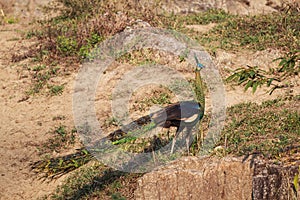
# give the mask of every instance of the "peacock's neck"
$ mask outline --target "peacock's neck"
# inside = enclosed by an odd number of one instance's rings
[[[200,70],[196,69],[195,72],[195,87],[196,99],[199,104],[200,104],[203,109],[205,108],[205,100],[204,89],[202,79],[200,74]]]

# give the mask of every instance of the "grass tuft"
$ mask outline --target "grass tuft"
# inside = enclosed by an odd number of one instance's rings
[[[296,25],[300,23],[299,13],[296,6],[291,5],[281,12],[262,15],[263,14],[252,16],[235,16],[229,15],[224,22],[220,23],[208,32],[196,37],[200,43],[211,48],[220,48],[228,50],[233,49],[246,48],[256,50],[263,50],[269,48],[281,49],[286,52],[294,51],[300,48],[300,33],[299,35],[300,28]]]
[[[68,130],[66,126],[62,125],[61,125],[57,127],[52,131],[50,133],[52,136],[43,144],[39,147],[40,152],[41,154],[48,153],[56,152],[58,153],[67,148],[70,147],[75,144],[76,140],[76,129],[70,130]]]
[[[242,155],[257,154],[261,154],[270,159],[277,159],[279,160],[286,155],[293,157],[292,152],[296,150],[299,151],[300,147],[300,116],[299,111],[295,110],[295,107],[299,107],[299,97],[295,97],[291,100],[278,100],[268,101],[260,105],[253,103],[244,103],[231,107],[228,111],[229,119],[226,126],[223,131],[221,140],[217,146],[222,146],[226,149],[226,154]]]
[[[50,199],[57,199],[55,200],[64,199],[91,199],[95,198],[100,199],[133,199],[134,195],[133,191],[136,189],[137,184],[137,180],[142,174],[131,174],[114,170],[103,165],[98,163],[93,163],[92,165],[83,167],[83,168],[77,171],[66,179],[61,186],[58,187],[55,193],[50,196]]]

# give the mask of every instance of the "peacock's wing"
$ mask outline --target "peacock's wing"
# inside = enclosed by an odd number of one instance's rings
[[[186,123],[193,122],[198,119],[198,118],[203,116],[202,111],[203,110],[199,103],[194,101],[185,101],[173,104],[172,104],[156,112],[151,114],[151,117],[154,122],[159,126],[167,127],[167,128],[175,123],[186,122]]]
[[[132,133],[134,132],[140,134],[138,135],[145,133],[150,130],[158,126],[168,128],[172,126],[179,127],[182,122],[188,124],[190,123],[193,124],[199,121],[203,116],[203,112],[204,110],[198,102],[192,101],[184,101],[177,103],[171,104],[157,111],[150,114],[151,115],[144,116],[128,124],[123,126],[122,129],[119,129],[109,134],[107,137],[109,140],[114,141],[119,140],[126,136],[129,132]]]

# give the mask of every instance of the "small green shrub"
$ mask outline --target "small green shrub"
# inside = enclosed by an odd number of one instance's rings
[[[62,94],[64,89],[64,85],[52,85],[47,87],[49,88],[49,93],[52,95],[61,95]]]
[[[269,95],[273,93],[275,89],[287,87],[289,86],[280,83],[283,82],[290,76],[294,76],[299,74],[300,70],[300,54],[299,50],[294,52],[289,52],[283,57],[278,58],[273,61],[281,60],[277,68],[270,68],[270,71],[268,72],[259,68],[257,65],[253,67],[249,66],[236,69],[233,74],[229,76],[226,80],[229,82],[234,82],[245,87],[245,92],[248,88],[252,88],[253,94],[257,89],[257,87],[262,87],[260,86],[265,85],[268,87],[272,86],[269,92]]]
[[[65,36],[58,36],[57,39],[57,48],[60,53],[65,56],[67,56],[76,55],[78,47],[77,41],[75,39],[69,38]]]

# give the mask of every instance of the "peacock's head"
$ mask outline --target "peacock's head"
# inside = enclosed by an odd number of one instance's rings
[[[196,64],[196,69],[194,70],[199,71],[205,67],[204,65],[200,63],[195,53],[194,55],[196,62],[197,66]]]

